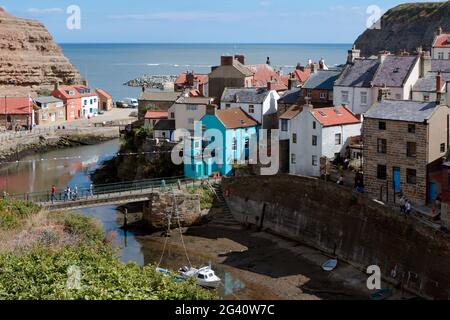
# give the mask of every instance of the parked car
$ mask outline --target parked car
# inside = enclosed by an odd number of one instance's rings
[[[102,115],[106,112],[104,110],[100,109],[98,111],[98,115]]]
[[[125,98],[124,101],[129,107],[136,108],[138,107],[138,100],[134,98]]]
[[[127,104],[123,101],[117,101],[116,103],[116,107],[119,108],[127,108],[129,107],[128,104]]]

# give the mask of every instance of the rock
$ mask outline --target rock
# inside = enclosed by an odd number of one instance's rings
[[[40,91],[45,90],[52,90],[56,81],[62,84],[81,84],[82,78],[78,71],[63,54],[59,46],[54,42],[52,37],[41,22],[14,17],[0,9],[0,91],[2,95],[19,96],[19,95],[36,94]]]
[[[393,8],[386,12],[381,19],[381,29],[369,29],[359,36],[355,43],[356,47],[361,50],[361,54],[367,57],[373,55],[377,55],[380,51],[387,50],[396,53],[403,49],[411,53],[421,46],[426,50],[430,50],[433,41],[438,27],[442,27],[444,31],[450,31],[450,1],[445,2],[421,3],[409,3],[400,5]]]

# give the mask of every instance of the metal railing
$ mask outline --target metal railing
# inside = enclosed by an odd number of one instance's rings
[[[75,201],[88,201],[102,198],[102,199],[116,196],[137,195],[144,193],[144,191],[148,191],[152,192],[157,190],[162,191],[166,188],[172,187],[177,185],[186,187],[190,185],[195,186],[199,184],[211,181],[217,181],[217,179],[209,178],[198,180],[181,176],[176,177],[172,177],[123,182],[93,185],[93,188],[86,186],[79,187],[76,193],[72,188],[70,194],[64,190],[52,195],[51,191],[6,195],[11,198],[37,203],[48,203],[52,202],[57,203]]]

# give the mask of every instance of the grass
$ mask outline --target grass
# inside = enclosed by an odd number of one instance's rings
[[[155,300],[160,299],[179,300],[212,299],[216,298],[216,293],[199,288],[192,280],[178,283],[169,277],[155,271],[155,267],[150,265],[141,267],[133,263],[125,264],[119,261],[116,252],[106,238],[99,222],[89,217],[71,213],[50,213],[43,211],[37,206],[24,202],[4,199],[0,204],[0,218],[2,222],[0,229],[0,300],[68,300]]]

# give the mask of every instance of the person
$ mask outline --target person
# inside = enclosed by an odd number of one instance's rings
[[[64,202],[68,201],[69,196],[68,193],[68,189],[66,188],[64,192]]]
[[[411,213],[411,204],[409,200],[407,199],[405,203],[405,214],[408,215]]]
[[[56,199],[56,194],[57,190],[55,185],[52,185],[51,190],[51,199],[52,205]]]
[[[73,194],[72,192],[73,195],[72,200],[76,201],[78,198],[78,188],[76,184],[73,190]]]
[[[69,200],[71,200],[72,193],[71,195],[71,190],[70,186],[67,186],[66,193],[67,191],[67,200],[71,201]]]
[[[406,200],[404,196],[402,195],[400,199],[400,209],[401,213],[405,213],[406,209],[405,204],[406,206]]]
[[[89,189],[89,195],[92,197],[94,194],[94,187],[92,183],[91,182]]]

